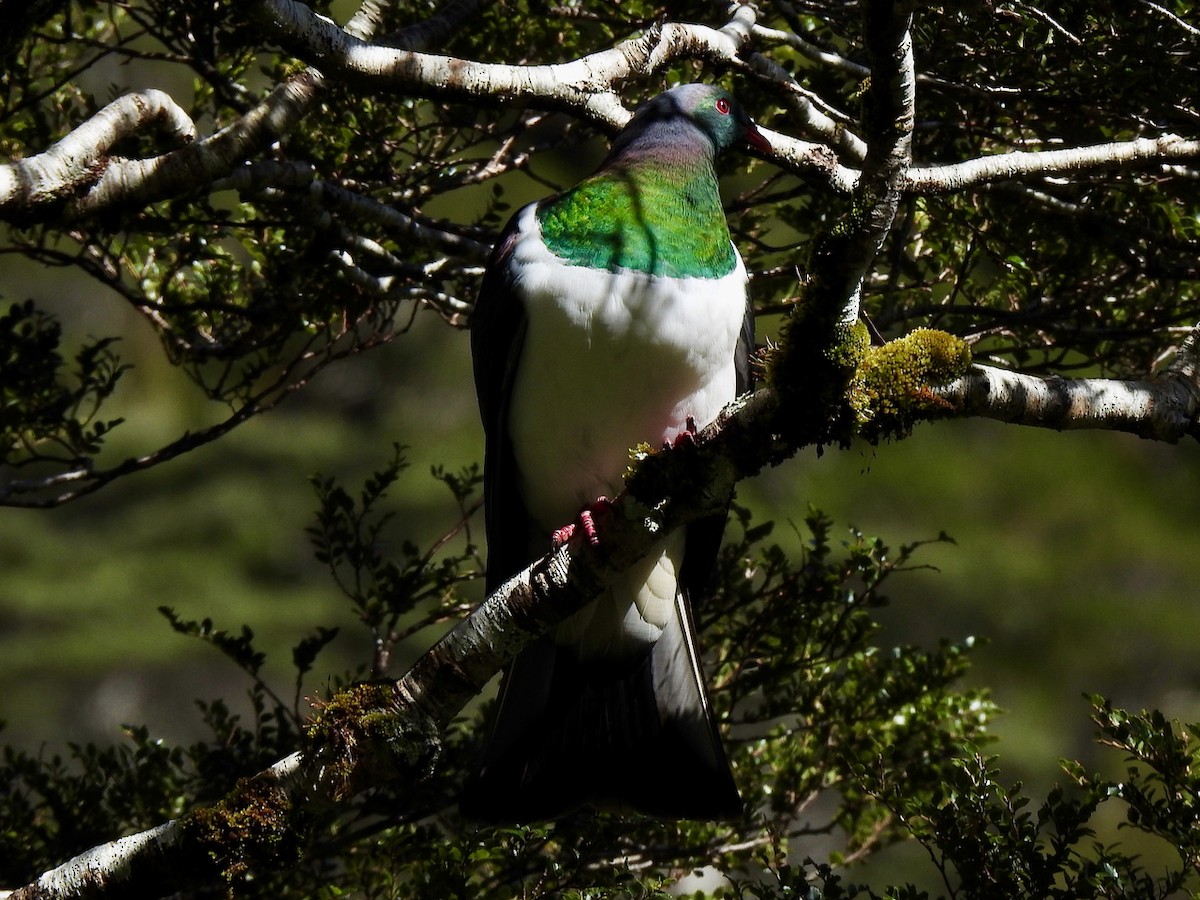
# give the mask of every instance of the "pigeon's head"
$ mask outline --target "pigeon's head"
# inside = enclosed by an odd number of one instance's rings
[[[681,137],[681,131],[692,131],[693,138],[697,129],[711,144],[715,155],[739,144],[746,144],[765,151],[770,149],[769,144],[731,94],[719,86],[700,83],[691,83],[677,86],[655,97],[640,107],[618,137],[613,147],[663,133],[674,133],[676,140]]]

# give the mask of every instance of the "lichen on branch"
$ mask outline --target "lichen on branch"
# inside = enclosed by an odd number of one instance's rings
[[[437,724],[431,722],[412,704],[403,704],[395,680],[356,684],[339,692],[319,705],[318,714],[306,728],[305,768],[312,792],[335,802],[342,801],[372,786],[399,779],[417,779],[427,776],[435,768],[441,745]]]
[[[967,342],[944,331],[921,328],[879,346],[871,346],[868,329],[862,322],[821,324],[814,316],[798,313],[783,331],[783,342],[767,357],[770,383],[781,397],[780,419],[797,445],[809,444],[846,446],[853,438],[865,438],[873,443],[907,436],[916,423],[950,414],[954,407],[933,390],[967,373],[973,358]]]
[[[858,434],[872,442],[907,436],[916,423],[949,414],[954,407],[931,389],[947,383],[964,374],[972,364],[972,353],[965,341],[944,331],[926,328],[918,328],[903,336],[879,346],[868,347],[849,386],[847,401],[854,412]]]
[[[242,780],[231,794],[212,806],[193,810],[181,822],[185,845],[207,863],[197,863],[200,869],[196,874],[203,879],[205,864],[214,870],[226,884],[232,886],[253,878],[257,869],[271,871],[296,862],[301,858],[308,821],[302,807],[295,804],[287,790],[273,779],[260,775]]]

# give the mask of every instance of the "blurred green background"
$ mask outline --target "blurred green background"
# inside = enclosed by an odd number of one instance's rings
[[[389,539],[428,542],[452,527],[457,517],[448,492],[427,474],[432,463],[456,469],[482,457],[465,336],[429,314],[389,346],[333,367],[282,407],[203,449],[54,511],[0,509],[0,713],[9,743],[53,751],[69,741],[119,741],[122,723],[143,723],[170,741],[201,732],[193,698],[244,697],[245,679],[210,647],[173,633],[156,608],[168,604],[184,618],[212,617],[222,629],[250,625],[270,655],[266,671],[284,695],[291,691],[290,648],[319,624],[344,626],[305,689],[315,695],[329,675],[368,661],[371,641],[311,553],[305,533],[317,504],[307,478],[315,472],[338,476],[350,486],[387,460],[392,441],[407,445],[411,466],[390,498],[397,515]],[[1159,707],[1170,716],[1200,720],[1200,658],[1194,650],[1200,625],[1194,585],[1200,501],[1200,447],[1166,446],[1116,434],[1042,432],[980,421],[928,424],[901,443],[806,454],[742,487],[740,500],[781,524],[775,538],[796,545],[809,504],[894,545],[949,533],[958,543],[924,547],[916,560],[937,568],[902,574],[892,581],[883,645],[973,636],[980,641],[971,682],[990,688],[1007,713],[994,724],[1005,773],[1039,791],[1057,779],[1057,758],[1072,757],[1112,770],[1120,761],[1094,747],[1084,692],[1100,692],[1128,708]],[[150,329],[92,285],[3,259],[2,281],[6,298],[32,298],[61,314],[74,337],[122,333],[121,353],[135,365],[118,390],[116,404],[129,421],[110,438],[113,457],[141,453],[217,416],[167,364]]]

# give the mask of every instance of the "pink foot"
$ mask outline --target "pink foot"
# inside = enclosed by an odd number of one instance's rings
[[[607,512],[611,507],[611,502],[608,498],[601,496],[588,508],[581,510],[578,517],[578,526],[582,528],[583,533],[591,546],[597,546],[600,542],[599,533],[595,521],[597,516]],[[557,549],[569,541],[575,533],[577,526],[575,522],[553,531],[551,538],[553,547]]]
[[[672,441],[664,442],[663,449],[667,450],[680,448],[682,446],[696,446],[697,425],[695,419],[690,415],[686,417],[684,430],[680,431]]]

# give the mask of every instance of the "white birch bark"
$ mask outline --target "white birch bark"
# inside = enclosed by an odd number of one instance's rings
[[[163,91],[152,89],[121,96],[110,103],[46,151],[24,160],[0,165],[0,213],[8,206],[17,209],[34,207],[64,199],[93,183],[106,166],[104,155],[119,140],[150,125],[158,126],[173,143],[186,144],[195,140],[197,131],[189,116]]]
[[[974,366],[967,374],[949,384],[931,388],[934,393],[951,404],[955,416],[977,416],[1017,424],[1058,429],[1092,429],[1121,431],[1160,441],[1176,442],[1187,436],[1200,437],[1200,362],[1198,333],[1194,330],[1180,347],[1173,361],[1161,373],[1136,380],[1091,378],[1039,377],[990,366]]]
[[[957,163],[913,167],[906,174],[904,190],[923,194],[956,192],[996,182],[1034,176],[1065,175],[1141,165],[1181,163],[1200,163],[1200,142],[1169,134],[1154,138],[1145,138],[1072,148],[1038,151],[1016,151],[985,156]]]
[[[141,897],[166,896],[188,886],[190,881],[177,863],[177,858],[187,849],[184,819],[174,819],[147,830],[90,849],[42,875],[33,883],[12,891],[0,891],[0,900],[77,900],[134,894]],[[277,783],[297,797],[302,795],[303,787],[299,782],[302,758],[297,752],[279,761],[255,777]]]

